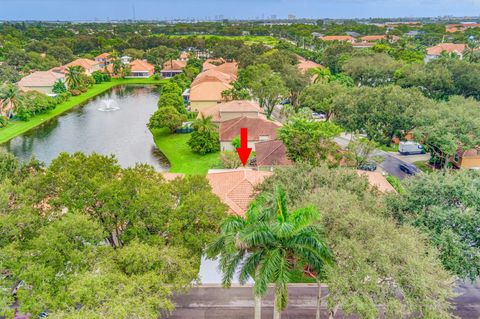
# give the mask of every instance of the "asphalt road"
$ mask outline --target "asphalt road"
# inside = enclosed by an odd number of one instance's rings
[[[228,318],[233,319],[253,319],[254,303],[252,292],[252,288],[248,286],[235,286],[229,289],[224,289],[218,286],[213,285],[193,288],[189,294],[175,297],[177,309],[171,315],[163,314],[161,319],[224,319]],[[289,291],[289,305],[286,311],[282,315],[282,319],[310,319],[315,317],[315,312],[317,288],[316,285],[302,284],[291,285]],[[480,319],[480,285],[461,284],[456,291],[460,295],[454,301],[455,308],[452,312],[460,318],[465,319]],[[273,291],[269,291],[267,295],[262,301],[262,318],[271,318],[273,314]],[[344,319],[357,318],[354,316],[345,316],[340,312],[334,317],[337,319]],[[322,305],[322,313],[324,319],[327,314],[324,305]],[[326,296],[327,290],[324,286],[322,294]]]

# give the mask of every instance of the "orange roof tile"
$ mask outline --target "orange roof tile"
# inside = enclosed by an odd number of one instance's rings
[[[212,172],[208,173],[207,178],[212,188],[213,193],[217,195],[229,208],[229,212],[243,217],[249,205],[254,198],[255,192],[255,187],[263,182],[267,178],[273,174],[272,172],[258,171],[240,169],[242,170],[231,170],[219,172]]]
[[[231,89],[232,87],[231,85],[219,80],[214,78],[215,79],[206,80],[202,81],[191,87],[190,92],[190,101],[223,101],[224,99],[222,95],[223,91]]]
[[[155,67],[151,64],[146,61],[137,59],[131,62],[130,63],[130,68],[132,72],[136,72],[147,71],[152,74],[154,73],[154,71]]]
[[[111,55],[108,53],[103,53],[94,58],[97,59],[106,59],[110,57]]]
[[[53,85],[58,79],[62,79],[66,76],[60,73],[51,71],[36,71],[24,77],[18,82],[18,86],[23,89],[30,87],[49,87]]]
[[[466,48],[466,45],[464,44],[443,43],[442,43],[432,47],[427,48],[427,54],[430,55],[441,55],[442,52],[453,53],[460,53],[460,54],[464,52]]]
[[[384,192],[396,192],[396,191],[393,187],[382,174],[383,173],[377,172],[373,172],[357,170],[356,172],[359,176],[363,177],[362,176],[367,178],[371,186],[374,187],[378,188],[379,191]]]
[[[233,140],[237,136],[238,136],[241,128],[248,128],[248,141],[259,141],[261,136],[268,136],[269,140],[276,139],[277,135],[277,131],[282,125],[279,123],[271,121],[261,118],[251,118],[243,116],[243,117],[233,119],[225,121],[220,124],[220,128],[219,133],[220,137],[220,141],[229,141]]]
[[[203,109],[199,111],[198,117],[204,116],[205,117],[211,116],[214,122],[221,122],[221,113],[230,113],[255,112],[262,113],[263,111],[261,107],[256,102],[243,100],[236,100],[217,104]]]
[[[89,59],[85,59],[81,58],[83,59],[77,59],[65,65],[65,69],[66,68],[73,66],[80,66],[84,68],[85,70],[89,70],[99,64],[98,63],[98,62]]]
[[[183,70],[187,64],[187,62],[186,61],[178,60],[169,60],[163,64],[163,68],[162,71],[174,71]]]
[[[282,141],[276,140],[269,141],[259,142],[255,144],[256,158],[256,165],[259,166],[285,165],[290,165],[292,164],[291,160],[287,157],[286,148]]]
[[[321,40],[326,41],[352,41],[352,43],[355,39],[351,36],[347,35],[343,36],[326,36],[320,37]]]

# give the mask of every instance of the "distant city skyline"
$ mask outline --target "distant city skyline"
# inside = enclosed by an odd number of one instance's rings
[[[0,20],[103,20],[125,20],[129,19],[148,20],[194,19],[198,20],[233,19],[256,19],[297,17],[298,18],[342,18],[409,17],[430,17],[451,15],[456,16],[480,16],[480,0],[351,0],[202,0],[179,0],[175,1],[167,0],[0,0]]]

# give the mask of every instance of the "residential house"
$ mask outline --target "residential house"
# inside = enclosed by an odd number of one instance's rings
[[[130,69],[130,74],[125,78],[148,78],[154,75],[155,69],[154,65],[151,64],[144,60],[140,60],[138,59],[133,61],[129,63]]]
[[[259,142],[273,140],[277,139],[277,131],[282,125],[277,122],[270,121],[264,118],[252,118],[245,116],[225,121],[220,123],[219,133],[221,148],[222,151],[234,150],[234,146],[232,144],[233,139],[240,135],[241,128],[248,128],[248,147],[255,151],[256,149],[255,144]]]
[[[297,66],[301,73],[305,74],[311,69],[323,67],[321,65],[312,61],[306,59],[300,56],[298,56],[298,62]]]
[[[187,64],[187,60],[170,60],[166,62],[165,62],[161,71],[162,76],[166,78],[170,78],[178,74],[184,73],[183,72],[183,70]]]
[[[473,169],[480,169],[480,147],[469,150],[463,151],[464,150],[459,150],[452,160],[453,164],[458,168]]]
[[[473,28],[480,28],[480,24],[478,23],[462,23],[458,24],[448,24],[446,27],[446,32],[451,33],[460,32],[464,32],[468,29]]]
[[[271,140],[269,141],[259,142],[255,144],[256,154],[256,160],[255,165],[258,167],[268,167],[279,166],[292,165],[292,161],[288,158],[285,146],[282,141],[278,140]]]
[[[355,38],[349,35],[343,35],[341,36],[324,36],[320,37],[321,40],[326,41],[337,41],[344,42],[353,43],[355,42]]]
[[[59,67],[55,67],[50,70],[50,71],[66,74],[69,67],[78,66],[82,67],[84,70],[85,74],[90,75],[94,72],[96,71],[100,71],[102,69],[101,65],[97,62],[93,60],[81,58],[82,59],[77,59],[65,65]]]
[[[367,178],[369,183],[371,186],[376,188],[381,192],[385,193],[392,192],[396,192],[396,191],[393,187],[388,181],[383,174],[377,171],[374,172],[357,170],[356,172],[359,176]]]
[[[19,88],[24,92],[31,91],[36,91],[45,94],[53,94],[52,90],[55,82],[59,80],[65,83],[65,75],[62,73],[51,71],[36,71],[24,77],[17,83]]]
[[[218,65],[210,64],[212,63],[206,61],[204,64],[204,71],[200,73],[192,83],[187,99],[190,101],[190,109],[193,111],[200,111],[201,109],[226,101],[222,94],[224,91],[232,89],[231,83],[237,80],[238,66],[236,62],[224,62]]]
[[[132,59],[130,56],[125,56],[127,55],[120,57],[120,59],[122,63],[122,64],[126,65],[129,64]]]
[[[227,205],[229,209],[229,213],[240,216],[244,216],[252,200],[254,199],[256,186],[262,183],[262,182],[273,174],[272,172],[262,171],[258,171],[243,169],[231,170],[211,171],[207,174],[207,178],[212,189],[212,192],[218,196],[223,203]]]
[[[241,117],[262,118],[266,119],[262,109],[258,103],[252,101],[240,100],[233,101],[216,104],[212,106],[199,110],[198,118],[202,117],[212,117],[212,121],[217,124],[220,125],[221,122]]]
[[[368,42],[376,42],[384,40],[392,43],[397,41],[401,38],[395,35],[372,35],[370,36],[364,36],[360,38],[361,41]]]
[[[454,54],[458,55],[461,59],[463,59],[463,55],[467,45],[463,44],[445,43],[441,43],[437,45],[432,47],[427,48],[427,54],[424,62],[428,62],[439,57],[444,52],[450,54]]]
[[[95,61],[99,64],[101,68],[104,68],[111,63],[112,58],[110,54],[108,53],[103,53],[95,57]]]
[[[182,61],[188,61],[189,57],[189,54],[186,52],[182,52],[180,55],[179,60]]]

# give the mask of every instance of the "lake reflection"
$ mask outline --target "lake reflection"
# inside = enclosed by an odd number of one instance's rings
[[[0,146],[13,153],[21,159],[26,160],[34,155],[40,160],[48,164],[62,152],[74,153],[79,152],[90,154],[94,152],[107,155],[114,154],[123,167],[133,166],[137,163],[147,163],[159,170],[167,170],[169,166],[167,159],[155,146],[152,135],[146,126],[151,115],[156,111],[159,95],[152,86],[139,86],[129,85],[116,87],[81,106],[63,114],[28,132],[23,134]],[[107,112],[99,110],[105,107],[106,101],[116,106],[118,110]]]

